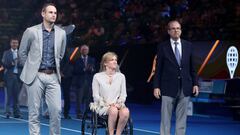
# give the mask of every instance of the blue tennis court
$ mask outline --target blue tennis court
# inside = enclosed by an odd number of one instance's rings
[[[187,135],[201,135],[205,134],[214,135],[239,135],[240,131],[240,121],[233,121],[231,117],[210,116],[204,115],[199,115],[195,114],[195,115],[189,117],[188,122]],[[133,120],[134,130],[134,135],[158,135],[160,127],[160,103],[153,103],[155,104],[148,105],[132,104],[128,104],[131,111],[131,116]],[[5,118],[3,109],[3,105],[1,103],[0,116],[0,135],[28,135],[28,127],[27,108],[25,107],[21,108],[23,113],[23,119],[18,119],[10,117],[10,119]],[[68,120],[69,119],[62,119],[62,125],[61,129],[62,135],[77,135],[81,134],[81,119],[75,119],[75,113],[71,113],[72,119]],[[41,117],[41,131],[42,135],[49,135],[49,124],[48,119]],[[105,133],[104,129],[99,129],[97,134],[101,135]],[[174,124],[176,120],[172,119],[172,124]],[[174,128],[172,130],[174,133]]]

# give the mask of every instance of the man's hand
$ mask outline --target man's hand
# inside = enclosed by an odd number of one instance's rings
[[[158,99],[160,99],[161,93],[160,89],[159,88],[155,88],[154,91],[153,95]]]
[[[194,96],[198,96],[199,94],[199,87],[195,85],[193,88],[193,92]]]
[[[4,70],[4,67],[2,66],[0,66],[0,72]]]

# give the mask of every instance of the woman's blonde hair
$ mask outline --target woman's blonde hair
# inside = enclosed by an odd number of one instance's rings
[[[106,70],[106,66],[104,65],[107,61],[111,60],[112,57],[113,59],[114,55],[117,59],[118,58],[117,54],[114,52],[108,52],[106,53],[102,56],[102,57],[100,65],[100,69],[99,72],[102,72]],[[117,65],[116,72],[120,72],[119,67],[119,65],[118,67]]]

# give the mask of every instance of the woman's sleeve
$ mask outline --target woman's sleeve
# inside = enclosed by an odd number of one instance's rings
[[[124,104],[126,100],[127,95],[126,88],[126,80],[124,75],[123,75],[120,86],[120,95],[117,101],[117,103],[122,104]]]
[[[100,84],[98,80],[97,79],[96,75],[94,75],[92,83],[93,97],[94,103],[100,104],[100,105],[104,104],[103,98],[100,96]]]

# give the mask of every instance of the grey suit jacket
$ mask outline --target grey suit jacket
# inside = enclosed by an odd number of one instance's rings
[[[25,84],[31,84],[35,78],[38,72],[42,59],[43,45],[43,41],[42,24],[38,24],[38,25],[33,26],[26,29],[22,37],[21,44],[20,42],[19,55],[20,62],[23,66],[23,69],[20,78]],[[55,25],[54,28],[55,35],[54,48],[55,61],[56,65],[56,69],[59,81],[60,82],[61,82],[60,69],[60,62],[64,55],[66,46],[66,34],[64,30],[63,30],[59,27]]]

